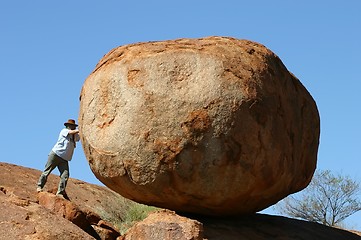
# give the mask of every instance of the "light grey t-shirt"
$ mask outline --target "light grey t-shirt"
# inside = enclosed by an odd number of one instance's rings
[[[75,135],[69,134],[70,129],[65,128],[63,129],[62,129],[59,135],[57,142],[52,149],[53,152],[64,160],[71,161],[75,146],[75,142],[79,141],[80,139],[79,134],[73,134]],[[74,136],[74,140],[72,139]]]

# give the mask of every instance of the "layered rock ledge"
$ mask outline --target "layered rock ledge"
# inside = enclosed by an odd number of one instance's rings
[[[56,196],[57,186],[59,181],[59,177],[52,174],[48,176],[48,181],[42,193],[36,193],[36,184],[42,171],[37,170],[0,162],[0,169],[1,173],[0,182],[0,239],[20,240],[25,239],[33,240],[37,239],[48,240],[58,239],[71,240],[85,239],[114,240],[120,235],[119,230],[113,226],[119,223],[124,213],[122,203],[124,204],[126,200],[118,194],[104,187],[91,184],[76,179],[70,178],[68,182],[67,189],[68,196],[70,200],[63,199]]]

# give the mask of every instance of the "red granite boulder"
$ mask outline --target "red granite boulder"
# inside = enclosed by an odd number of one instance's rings
[[[263,45],[251,41],[220,37],[210,37],[201,39],[181,39],[169,41],[132,44],[115,48],[102,58],[85,82],[81,92],[79,123],[84,151],[94,174],[108,187],[126,197],[138,202],[174,210],[212,215],[240,215],[261,210],[275,203],[286,196],[307,186],[315,170],[319,140],[320,122],[317,107],[311,95],[296,77],[290,73],[277,56]]]

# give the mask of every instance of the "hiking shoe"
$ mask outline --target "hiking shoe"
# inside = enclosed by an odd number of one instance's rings
[[[57,193],[56,196],[60,198],[65,199],[64,195],[60,193]]]
[[[38,193],[43,191],[43,188],[39,187],[38,186],[36,190]]]

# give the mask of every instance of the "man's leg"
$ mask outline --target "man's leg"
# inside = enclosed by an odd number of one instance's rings
[[[48,156],[48,160],[45,166],[45,168],[40,177],[37,184],[38,190],[42,191],[41,190],[45,185],[46,184],[48,175],[49,175],[56,166],[56,161],[55,157],[56,155],[51,150],[51,152]]]
[[[69,168],[68,161],[64,160],[59,157],[59,162],[58,167],[60,174],[60,182],[59,182],[57,194],[65,195],[65,190],[69,176]]]

